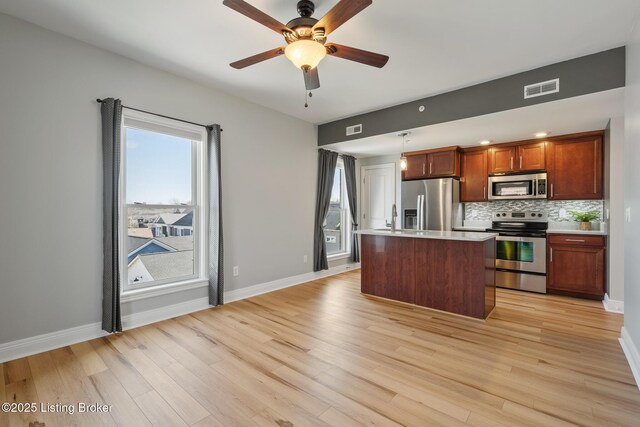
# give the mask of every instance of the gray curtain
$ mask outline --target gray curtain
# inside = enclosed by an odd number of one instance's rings
[[[360,260],[358,235],[354,234],[358,227],[357,218],[357,190],[355,158],[353,156],[343,155],[342,158],[344,166],[347,194],[352,221],[351,262],[359,262]]]
[[[103,301],[102,328],[109,333],[122,331],[122,327],[120,307],[120,292],[121,286],[120,277],[119,236],[119,192],[120,170],[121,134],[122,105],[120,100],[104,99],[101,105],[102,127],[103,175]]]
[[[209,304],[214,306],[223,304],[224,290],[223,236],[222,207],[221,159],[221,129],[219,125],[214,125],[207,127],[208,139],[208,175],[209,197],[209,260],[208,264],[209,284]]]
[[[327,254],[325,238],[323,227],[330,205],[330,201],[338,155],[337,153],[321,149],[319,150],[317,194],[315,218],[314,231],[314,271],[327,270],[328,266]]]

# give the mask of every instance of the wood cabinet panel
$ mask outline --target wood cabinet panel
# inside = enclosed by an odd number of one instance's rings
[[[547,162],[548,169],[549,200],[570,200],[603,199],[603,146],[602,137],[597,136],[592,138],[550,142],[548,146]]]
[[[489,173],[491,174],[508,173],[514,170],[515,147],[501,147],[497,146],[489,149]]]
[[[487,201],[488,169],[488,153],[486,149],[479,151],[474,151],[464,152],[461,157],[461,202],[480,202]]]
[[[418,155],[407,155],[407,170],[403,172],[403,180],[422,179],[427,177],[426,162],[427,164],[427,154],[420,154]]]
[[[602,300],[605,292],[605,239],[601,236],[567,235],[552,235],[549,239],[547,259],[548,259],[547,288],[548,292]]]
[[[477,271],[484,271],[487,266],[485,261],[484,242],[475,243],[456,241],[448,241],[429,239],[415,239],[416,292],[415,303],[419,305],[478,318],[484,318],[487,304],[485,275],[478,275]],[[490,270],[494,272],[494,267],[490,265]]]
[[[539,143],[521,145],[517,147],[517,165],[519,171],[527,171],[546,170],[546,142],[541,142]]]
[[[459,176],[459,153],[455,150],[451,150],[447,151],[442,151],[428,154],[427,163],[427,172],[429,177],[438,177]]]
[[[389,238],[382,236],[363,235],[361,256],[362,260],[362,292],[372,295],[410,303],[414,303],[415,293],[415,274],[414,239],[398,238]]]
[[[604,236],[597,236],[582,234],[548,234],[548,240],[549,244],[558,245],[587,246],[593,246],[604,247],[606,242]]]

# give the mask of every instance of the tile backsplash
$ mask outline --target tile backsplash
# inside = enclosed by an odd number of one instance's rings
[[[574,221],[567,211],[574,210],[583,212],[590,211],[598,211],[601,222],[603,219],[603,201],[586,200],[580,201],[559,201],[537,200],[509,200],[507,201],[499,201],[476,203],[465,203],[464,217],[466,221],[490,221],[493,219],[495,212],[504,211],[547,211],[550,222],[569,222]],[[560,210],[564,208],[567,212],[567,218],[560,217]]]

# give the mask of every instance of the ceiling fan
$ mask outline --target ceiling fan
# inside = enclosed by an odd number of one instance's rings
[[[341,0],[323,17],[319,20],[311,17],[316,9],[313,2],[309,0],[300,0],[297,4],[297,10],[300,16],[291,20],[285,25],[244,1],[240,0],[224,0],[223,4],[236,11],[283,35],[288,46],[274,49],[231,63],[232,68],[241,69],[284,54],[295,66],[303,71],[306,90],[310,91],[320,87],[317,65],[327,55],[333,56],[380,68],[387,63],[390,57],[375,53],[333,43],[326,43],[326,39],[329,34],[367,7],[372,4],[372,0]]]

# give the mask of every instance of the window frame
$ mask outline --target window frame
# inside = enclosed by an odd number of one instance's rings
[[[205,128],[139,111],[123,108],[121,127],[120,171],[119,194],[120,231],[119,235],[121,294],[124,300],[135,300],[147,294],[151,296],[178,291],[207,285],[208,275],[206,271],[208,252],[206,230],[208,230],[208,201],[207,164],[207,134]],[[127,239],[128,233],[128,208],[137,206],[147,208],[193,208],[193,234],[194,274],[136,284],[129,284]],[[132,128],[174,136],[191,140],[192,175],[191,180],[191,200],[189,205],[177,204],[128,204],[126,191],[127,147],[126,130]]]
[[[340,202],[341,210],[344,217],[344,223],[345,225],[344,230],[341,234],[342,244],[343,250],[332,254],[327,254],[327,260],[333,260],[340,259],[349,257],[351,254],[352,221],[346,185],[346,175],[343,162],[341,158],[338,158],[336,165],[336,171],[340,169],[341,181],[341,192],[342,196]]]

